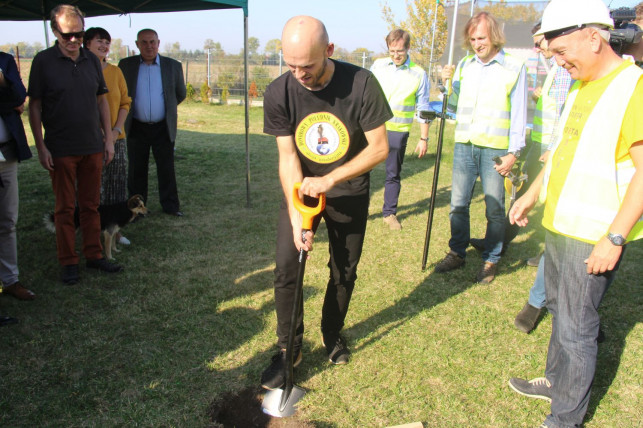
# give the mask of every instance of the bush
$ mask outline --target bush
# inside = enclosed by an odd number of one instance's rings
[[[248,93],[250,107],[251,106],[254,99],[258,96],[257,86],[255,82],[256,81],[252,81],[249,88]]]
[[[229,96],[229,90],[227,85],[225,86],[223,86],[221,94],[221,104],[223,105],[227,105],[228,100]]]
[[[192,84],[191,83],[187,83],[186,88],[186,100],[188,101],[192,101],[196,95],[195,90]]]
[[[205,104],[209,104],[210,100],[211,90],[207,83],[208,82],[204,82],[200,88],[200,92],[201,102]]]

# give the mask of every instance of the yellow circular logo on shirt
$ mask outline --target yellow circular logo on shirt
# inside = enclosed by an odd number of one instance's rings
[[[298,150],[307,158],[317,163],[328,164],[336,161],[340,159],[347,153],[350,140],[346,126],[333,114],[326,112],[312,113],[302,120],[297,127],[295,136],[295,140]]]

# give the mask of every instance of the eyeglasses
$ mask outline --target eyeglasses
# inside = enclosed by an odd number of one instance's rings
[[[65,33],[58,31],[58,32],[63,39],[69,41],[73,38],[74,38],[78,40],[82,39],[84,37],[85,31],[73,32],[69,33]]]
[[[404,50],[389,50],[389,55],[393,56],[398,55],[400,55],[401,56],[406,54],[407,50],[406,49]]]
[[[534,47],[537,49],[540,49],[543,41],[545,40],[545,37],[544,37],[539,40],[539,41],[534,43]]]

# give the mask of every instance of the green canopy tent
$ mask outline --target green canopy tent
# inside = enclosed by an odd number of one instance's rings
[[[245,120],[246,168],[246,184],[247,206],[250,207],[249,141],[248,83],[248,55],[247,51],[248,29],[248,0],[146,0],[0,0],[0,21],[22,21],[43,20],[46,40],[48,38],[47,23],[51,9],[61,3],[66,3],[76,5],[85,13],[87,17],[118,14],[166,12],[188,11],[238,8],[243,10],[244,38],[244,44]]]

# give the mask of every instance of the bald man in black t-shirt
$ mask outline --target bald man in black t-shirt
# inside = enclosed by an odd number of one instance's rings
[[[284,384],[286,363],[285,359],[297,272],[299,250],[311,251],[314,233],[322,217],[327,225],[330,248],[330,277],[322,310],[321,331],[330,362],[334,364],[347,364],[350,353],[341,334],[355,281],[357,267],[361,254],[368,214],[369,192],[369,170],[386,159],[388,151],[385,122],[393,116],[385,96],[375,77],[366,69],[329,59],[334,50],[323,23],[313,17],[297,16],[289,20],[283,30],[282,43],[284,59],[290,70],[271,83],[266,90],[264,100],[264,133],[276,136],[279,154],[279,173],[284,195],[279,216],[275,277],[275,302],[278,322],[277,329],[279,351],[262,375],[262,386],[267,389],[278,389]],[[326,208],[316,220],[312,231],[307,232],[305,242],[302,238],[301,216],[293,206],[292,190],[296,182],[301,182],[300,195],[314,198],[326,193]],[[301,361],[301,347],[303,336],[303,312],[299,310],[293,356],[295,366]]]

